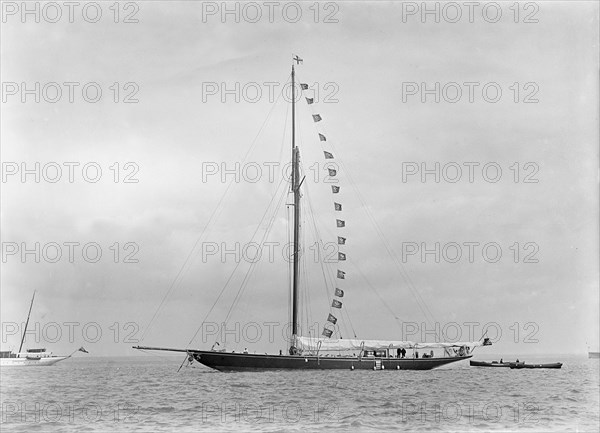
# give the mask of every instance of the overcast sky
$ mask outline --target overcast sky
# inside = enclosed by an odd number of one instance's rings
[[[256,10],[240,6],[240,23],[233,15],[220,16],[221,2],[137,2],[139,10],[122,7],[116,24],[112,2],[101,3],[102,17],[95,24],[78,9],[69,24],[67,8],[57,24],[54,10],[41,10],[40,24],[19,10],[3,10],[2,61],[2,348],[18,349],[18,334],[10,324],[24,321],[33,290],[38,290],[31,321],[37,322],[39,342],[55,352],[66,352],[82,344],[95,355],[133,355],[127,335],[139,340],[189,255],[190,259],[141,343],[186,348],[236,264],[231,255],[223,263],[218,254],[202,261],[202,242],[231,247],[249,242],[281,177],[270,181],[265,163],[281,164],[290,159],[288,103],[270,101],[269,85],[277,97],[289,79],[292,54],[305,59],[296,67],[300,81],[310,84],[305,95],[317,99],[310,107],[304,100],[298,102],[298,140],[310,198],[324,243],[341,233],[349,240],[343,250],[350,260],[340,265],[346,271],[344,307],[359,338],[401,339],[402,321],[421,323],[429,317],[448,329],[452,322],[460,325],[463,339],[480,338],[484,323],[502,332],[493,353],[585,353],[588,344],[598,350],[598,4],[595,2],[539,2],[516,17],[513,2],[501,2],[501,19],[494,23],[495,10],[475,9],[470,23],[468,6],[461,6],[462,18],[453,23],[456,10],[441,9],[439,24],[428,14],[424,23],[419,4],[350,2],[320,4],[317,18],[312,3],[301,4],[302,16],[294,23],[294,7],[278,4],[270,23],[268,7],[262,5],[262,18],[254,20]],[[282,245],[287,242],[285,196],[268,241],[279,242],[273,264],[262,258],[231,315],[230,322],[287,322],[288,306],[287,264],[282,260]],[[193,249],[228,185],[217,175],[207,177],[206,166],[234,169],[236,162],[256,163],[264,168],[258,183],[248,182],[246,177],[227,192],[217,217]],[[401,263],[403,249],[437,244],[454,255],[450,242],[461,246],[463,255],[455,264],[446,258],[405,256],[402,264],[412,283],[410,288],[379,237],[371,214]],[[307,256],[305,298],[310,300],[311,321],[324,322],[329,308],[320,267]],[[338,176],[345,229],[336,229],[330,185],[323,182],[323,148],[343,162]],[[207,319],[219,323],[226,317],[248,264],[244,264]],[[21,180],[22,162],[30,169],[52,163],[62,166],[62,178],[53,184],[55,165],[40,170],[40,183],[32,173]],[[97,242],[103,257],[96,264],[82,258],[81,245]],[[490,264],[481,253],[483,244],[497,243],[503,256]],[[440,182],[405,170],[442,167]],[[272,345],[265,336],[256,344],[256,351],[286,349],[279,337]],[[85,163],[94,163],[86,175],[95,176],[94,166],[103,169],[99,180],[93,184],[81,175]],[[89,99],[100,86],[103,96],[96,103],[87,102],[81,94],[85,83],[98,83],[87,87]],[[20,256],[23,245],[33,250],[36,241],[45,254]],[[52,242],[60,244],[64,256],[52,264]],[[434,94],[420,94],[423,82],[430,90],[440,83],[439,103]],[[191,346],[205,349],[215,341],[198,337]],[[308,216],[303,222],[307,243],[314,242]],[[64,242],[77,242],[72,264]],[[40,83],[39,104],[33,94],[22,93]],[[77,163],[71,184],[65,162]],[[74,84],[74,102],[69,102],[67,81]],[[472,264],[465,243],[476,243]],[[235,94],[223,94],[239,82],[239,102]],[[228,345],[232,350],[252,345],[242,341]],[[46,83],[60,83],[62,98]],[[317,113],[324,119],[315,126],[310,114]],[[123,263],[129,251],[139,263]],[[456,166],[462,167],[462,177],[454,183]],[[319,143],[317,132],[325,133],[328,142]],[[503,170],[496,183],[496,166]],[[474,167],[472,183],[468,164]]]

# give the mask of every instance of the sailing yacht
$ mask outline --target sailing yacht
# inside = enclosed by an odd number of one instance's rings
[[[296,143],[296,87],[295,66],[292,62],[291,73],[291,169],[290,189],[293,200],[293,235],[291,269],[291,322],[292,336],[288,353],[279,355],[226,352],[222,349],[201,350],[187,348],[183,349],[151,346],[133,346],[134,349],[179,352],[187,353],[185,361],[195,361],[219,371],[315,370],[331,369],[362,370],[428,370],[448,364],[471,358],[475,347],[492,345],[488,337],[476,342],[449,342],[421,343],[410,341],[332,338],[334,331],[331,327],[325,326],[321,337],[303,336],[299,327],[300,271],[301,242],[300,227],[302,194],[301,189],[304,178],[300,177],[300,151]],[[344,291],[336,286],[330,308],[334,311],[341,309]],[[346,279],[346,272],[342,269],[337,269],[335,276],[338,282]],[[328,325],[335,325],[338,319],[331,312],[327,319]],[[333,160],[335,155],[330,151],[324,150],[325,160]],[[336,219],[336,227],[340,229],[345,227],[345,220]],[[342,246],[346,244],[346,237],[338,236],[337,243]],[[338,258],[341,264],[346,260],[346,254],[339,252]],[[312,114],[314,123],[322,121],[320,114]],[[319,141],[327,143],[327,139],[324,134],[318,133]],[[307,90],[309,85],[300,82],[300,92]],[[339,193],[340,187],[333,185],[331,189],[333,194]],[[342,207],[340,203],[334,202],[335,211],[341,211]],[[303,61],[296,55],[293,59],[298,65]],[[336,170],[329,169],[329,176],[336,176]],[[308,104],[313,104],[314,99],[305,97]]]
[[[69,355],[53,355],[52,352],[48,352],[45,348],[32,348],[28,349],[24,352],[22,352],[28,325],[35,297],[35,291],[34,291],[19,348],[18,352],[6,351],[0,351],[0,367],[38,366],[50,366],[69,358],[77,351],[88,353],[83,347],[79,348]]]

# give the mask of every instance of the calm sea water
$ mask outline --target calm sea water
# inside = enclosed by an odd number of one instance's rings
[[[518,370],[469,367],[467,362],[427,372],[369,371],[218,373],[201,366],[184,368],[177,374],[181,358],[158,356],[122,358],[94,358],[80,356],[47,368],[5,368],[1,370],[1,431],[35,432],[60,431],[295,431],[303,430],[358,431],[400,430],[405,431],[599,431],[600,403],[599,361],[580,358],[551,357],[545,360],[566,362],[561,370]]]

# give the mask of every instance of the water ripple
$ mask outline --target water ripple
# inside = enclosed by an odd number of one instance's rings
[[[333,431],[527,431],[598,431],[600,413],[598,360],[572,359],[558,371],[470,368],[464,364],[427,372],[412,371],[342,371],[239,373],[223,374],[198,366],[177,371],[181,358],[134,357],[136,358],[90,358],[69,360],[50,368],[2,369],[1,407],[2,431],[30,432],[179,431],[250,431],[275,432],[328,430]]]

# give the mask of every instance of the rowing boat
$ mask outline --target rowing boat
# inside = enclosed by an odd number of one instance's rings
[[[559,369],[562,367],[562,363],[557,362],[557,363],[535,364],[527,364],[523,362],[516,362],[512,363],[511,361],[510,365],[509,365],[511,369],[532,369],[536,368],[555,369]]]
[[[502,362],[494,361],[490,362],[482,361],[477,361],[471,360],[470,362],[470,366],[479,367],[510,367],[510,363],[508,362]]]

